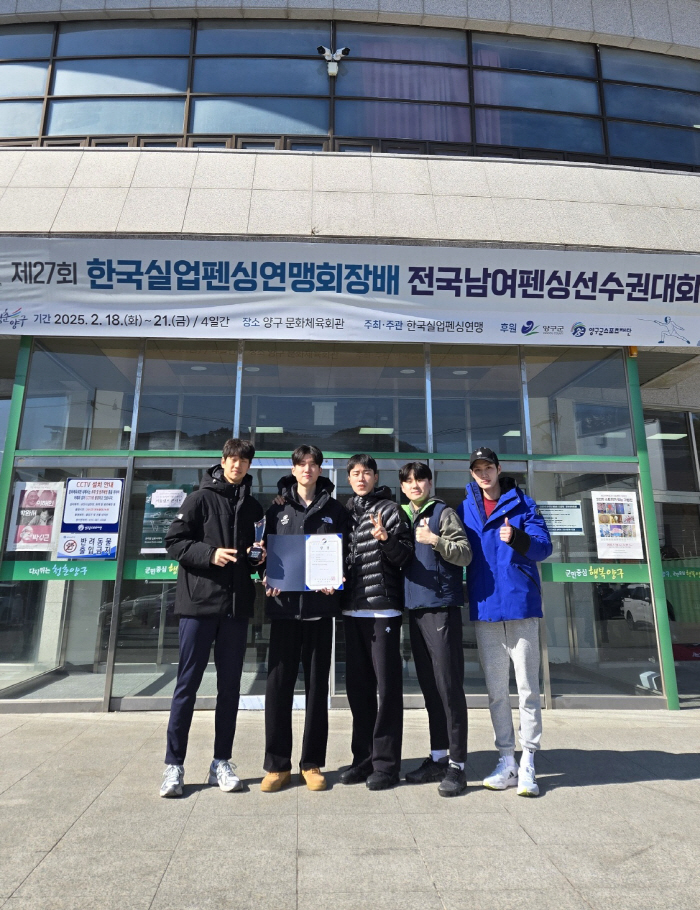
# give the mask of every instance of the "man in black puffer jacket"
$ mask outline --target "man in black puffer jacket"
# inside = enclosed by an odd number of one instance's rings
[[[300,660],[303,666],[306,700],[305,722],[300,762],[301,772],[309,790],[326,790],[326,781],[320,769],[325,763],[328,734],[328,684],[331,665],[334,617],[340,611],[340,591],[284,591],[266,586],[268,616],[271,620],[265,707],[265,725],[266,741],[264,767],[267,773],[261,784],[262,792],[277,792],[291,781],[292,715],[294,691]],[[292,474],[281,478],[278,484],[279,495],[266,514],[266,541],[269,535],[343,534],[343,543],[347,542],[350,519],[346,509],[332,497],[334,483],[321,475],[323,454],[315,445],[300,445],[292,454]]]
[[[413,537],[398,505],[392,500],[389,488],[376,486],[379,478],[376,461],[368,455],[360,454],[350,459],[347,466],[349,483],[355,495],[346,504],[353,520],[348,561],[347,599],[344,606],[346,651],[346,682],[348,699],[353,717],[352,766],[340,775],[340,782],[347,784],[366,782],[368,789],[379,790],[392,787],[399,781],[403,722],[403,667],[400,649],[403,597],[401,570],[413,557]]]
[[[254,542],[254,524],[264,516],[260,503],[250,495],[252,477],[247,473],[256,450],[250,442],[232,438],[224,446],[220,465],[215,465],[206,472],[198,490],[187,497],[166,536],[168,555],[179,562],[174,613],[180,616],[179,631],[180,657],[167,734],[166,768],[160,794],[166,797],[181,796],[184,779],[184,764],[196,695],[208,663],[212,644],[217,675],[214,756],[209,773],[209,781],[227,792],[241,789],[241,784],[230,763],[240,694],[240,682],[246,645],[248,621],[252,614],[255,597],[248,551]]]

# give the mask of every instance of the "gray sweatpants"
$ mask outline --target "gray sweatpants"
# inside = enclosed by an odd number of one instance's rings
[[[509,672],[511,659],[514,666],[519,699],[519,738],[521,747],[534,751],[539,749],[542,729],[539,683],[540,654],[539,645],[539,618],[530,618],[501,622],[476,621],[475,626],[480,661],[484,671],[496,747],[501,755],[513,756],[515,751],[515,737],[509,697]]]

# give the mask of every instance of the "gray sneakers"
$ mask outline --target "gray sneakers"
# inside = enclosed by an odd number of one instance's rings
[[[160,796],[166,798],[178,797],[182,796],[184,781],[184,766],[180,765],[170,764],[167,765],[163,775],[163,780],[160,789]]]
[[[222,791],[227,792],[238,791],[242,790],[242,784],[240,780],[234,772],[236,766],[231,764],[228,760],[213,760],[209,770],[208,783],[211,785],[217,784]]]

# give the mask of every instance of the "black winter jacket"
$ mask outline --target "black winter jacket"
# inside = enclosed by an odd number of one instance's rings
[[[271,505],[266,514],[266,538],[272,534],[284,534],[289,535],[342,533],[344,548],[346,552],[351,521],[347,511],[332,495],[335,486],[327,477],[319,476],[313,501],[307,510],[298,497],[296,480],[292,474],[278,480],[278,493],[286,499],[283,505]],[[328,595],[316,591],[296,592],[283,591],[278,597],[266,597],[267,610],[269,617],[297,618],[302,619],[338,615],[341,603],[341,592]]]
[[[374,489],[368,496],[352,496],[346,504],[353,520],[350,540],[348,589],[343,608],[347,610],[368,609],[372,610],[403,609],[403,583],[400,570],[412,559],[414,551],[412,532],[399,506],[390,498],[391,492],[387,486]],[[369,515],[376,512],[381,514],[384,527],[389,536],[385,542],[377,541],[372,535],[373,525]]]
[[[254,542],[254,523],[263,517],[262,505],[250,494],[252,476],[246,475],[239,486],[225,481],[221,465],[215,465],[206,472],[199,489],[187,497],[166,536],[168,555],[179,562],[174,613],[185,616],[205,616],[231,613],[239,618],[252,616],[255,597],[255,587],[250,575],[252,569],[245,552]],[[210,560],[217,548],[234,548],[238,550],[238,560],[223,567],[212,565]]]

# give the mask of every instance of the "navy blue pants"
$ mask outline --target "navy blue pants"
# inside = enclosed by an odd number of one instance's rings
[[[179,660],[177,680],[172,700],[167,736],[166,764],[184,765],[196,696],[209,660],[212,644],[214,644],[214,659],[217,676],[217,696],[215,718],[214,758],[224,760],[231,759],[240,694],[240,683],[246,647],[248,619],[229,616],[206,616],[202,617],[181,617],[179,627]]]

